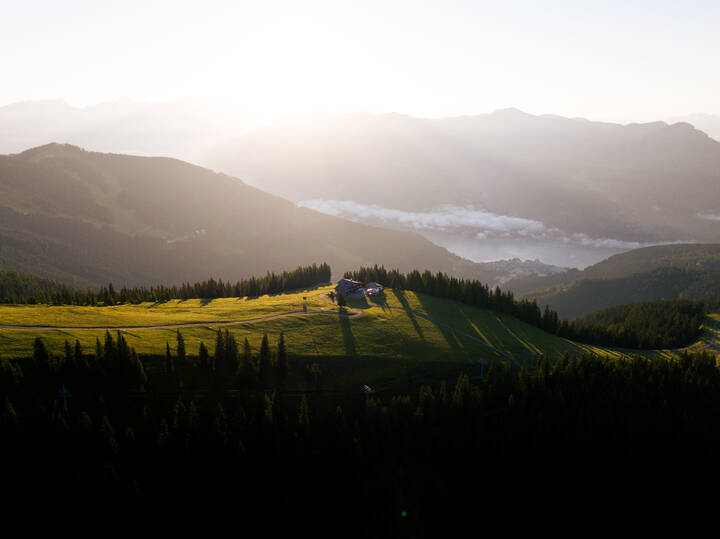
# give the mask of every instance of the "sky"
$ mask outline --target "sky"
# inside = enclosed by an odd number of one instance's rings
[[[512,106],[534,114],[549,113],[609,121],[650,121],[699,112],[720,114],[720,70],[716,69],[720,50],[720,2],[714,1],[468,1],[291,1],[115,1],[0,0],[0,105],[26,100],[63,99],[78,107],[126,98],[140,101],[197,100],[220,104],[268,119],[316,113],[365,112],[398,112],[426,118],[481,113]]]

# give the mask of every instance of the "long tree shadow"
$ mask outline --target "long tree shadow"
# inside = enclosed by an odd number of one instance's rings
[[[362,296],[363,297],[358,297],[348,298],[348,306],[355,308],[366,309],[370,307],[366,297]]]
[[[343,336],[345,351],[346,356],[353,357],[357,355],[356,347],[356,343],[351,327],[351,323],[349,319],[345,317],[340,317],[339,320]]]
[[[389,305],[388,307],[387,299],[384,293],[369,297],[370,302],[375,305],[380,307],[384,312],[389,310]]]
[[[454,330],[450,328],[449,324],[443,323],[442,317],[433,312],[433,306],[432,301],[428,301],[426,296],[418,293],[416,296],[427,314],[429,321],[433,323],[441,333],[455,355],[459,357],[468,355],[464,345]]]
[[[412,323],[415,330],[423,341],[425,338],[422,329],[418,323],[413,311],[408,302],[403,291],[395,289],[394,288],[393,292],[396,297],[401,304],[407,315]]]

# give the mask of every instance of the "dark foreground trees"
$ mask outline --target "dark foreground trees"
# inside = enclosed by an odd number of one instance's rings
[[[525,515],[552,494],[584,504],[606,501],[607,486],[615,489],[614,502],[626,495],[622,482],[631,478],[635,493],[660,478],[666,487],[681,474],[711,473],[720,444],[720,371],[712,354],[684,355],[672,360],[565,358],[552,364],[543,357],[534,368],[515,368],[506,363],[490,363],[483,379],[465,373],[454,380],[412,384],[402,391],[380,391],[371,398],[366,415],[360,391],[314,391],[312,384],[302,385],[305,374],[290,366],[291,387],[279,382],[270,387],[231,379],[218,391],[213,379],[192,389],[177,387],[178,370],[167,375],[161,363],[139,372],[131,351],[110,334],[109,355],[98,358],[84,353],[87,364],[74,365],[70,373],[60,351],[38,350],[37,358],[48,357],[48,368],[29,359],[0,361],[4,488],[20,497],[31,490],[34,508],[44,495],[54,499],[59,484],[65,496],[84,507],[93,498],[110,507],[132,499],[147,507],[161,502],[198,511],[207,503],[216,512],[227,506],[242,524],[262,515],[266,527],[317,520],[317,527],[338,517],[340,536],[355,535],[358,524],[383,536],[421,536],[461,515],[492,514],[495,507],[522,507]],[[57,392],[63,382],[73,391],[66,411]],[[201,364],[184,366],[193,379],[202,379]],[[116,374],[121,367],[135,375],[123,378]]]

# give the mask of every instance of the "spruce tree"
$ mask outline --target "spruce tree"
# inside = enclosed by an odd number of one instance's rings
[[[236,340],[232,334],[226,328],[224,337],[225,345],[225,369],[224,376],[232,378],[238,375],[237,374],[239,369],[239,352]]]
[[[185,346],[184,339],[182,335],[178,329],[176,334],[177,342],[177,360],[178,364],[183,365],[186,359],[186,351]]]
[[[106,330],[104,346],[103,355],[104,360],[111,363],[114,362],[116,354],[116,348],[112,336],[109,331]]]
[[[171,355],[169,344],[170,343],[166,341],[166,345],[165,366],[166,374],[172,374],[174,371],[173,359]]]
[[[37,336],[34,341],[33,348],[33,359],[37,367],[43,370],[49,369],[49,354],[42,339]]]
[[[203,341],[199,346],[198,357],[198,361],[199,365],[202,370],[209,371],[210,369],[209,353],[207,348]]]
[[[79,364],[83,361],[83,355],[81,346],[80,342],[77,338],[76,341],[74,351],[74,361]]]
[[[302,426],[309,425],[310,421],[309,412],[309,406],[307,398],[307,395],[303,394],[300,404],[299,408],[298,419],[298,424]]]
[[[259,369],[262,380],[266,384],[268,382],[270,377],[269,374],[272,368],[271,361],[271,354],[269,346],[268,337],[266,333],[264,333],[261,343],[259,355]]]
[[[283,332],[281,332],[279,337],[277,355],[277,359],[276,368],[279,379],[284,379],[287,377],[289,369],[287,353],[284,338]]]
[[[225,345],[222,330],[218,329],[216,333],[216,340],[214,354],[214,371],[216,375],[220,378],[224,372],[225,368]]]

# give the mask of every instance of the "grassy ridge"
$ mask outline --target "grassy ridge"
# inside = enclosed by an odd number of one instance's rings
[[[504,353],[513,356],[517,361],[532,360],[541,352],[554,359],[566,353],[573,354],[588,352],[611,357],[621,357],[624,352],[579,344],[551,335],[509,316],[418,293],[388,290],[379,301],[351,300],[350,307],[362,310],[365,316],[350,319],[327,315],[316,315],[284,318],[228,327],[241,342],[246,337],[256,351],[264,332],[268,333],[272,343],[279,332],[284,332],[290,355],[325,357],[349,356],[353,357],[420,361],[443,360],[474,362],[480,359],[504,359]],[[304,302],[308,309],[338,313],[338,308],[325,297],[330,286],[310,291],[253,298],[224,298],[212,300],[175,300],[157,304],[121,305],[110,307],[45,306],[39,305],[0,305],[0,325],[99,326],[125,327],[207,322],[207,326],[181,328],[189,355],[196,355],[201,341],[212,350],[216,332],[213,323],[247,320],[302,310]],[[87,352],[93,353],[96,338],[102,339],[105,330],[37,330],[1,329],[0,334],[0,357],[29,356],[34,337],[41,336],[52,350],[60,350],[65,340],[79,340]],[[142,354],[164,354],[166,340],[174,350],[176,329],[128,329],[123,332],[129,344]]]

